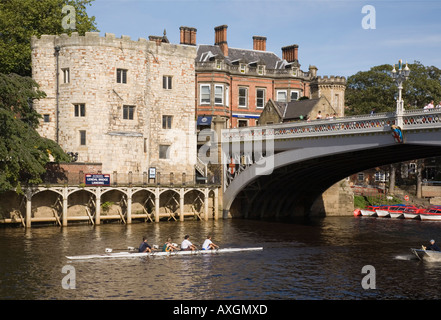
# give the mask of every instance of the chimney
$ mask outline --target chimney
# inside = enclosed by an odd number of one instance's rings
[[[295,44],[293,45],[282,47],[282,58],[286,60],[287,62],[291,62],[298,61],[298,45]]]
[[[266,37],[258,36],[253,36],[253,50],[266,51],[266,42],[267,38]]]
[[[228,56],[228,52],[227,35],[227,30],[228,26],[226,25],[220,25],[222,26],[215,27],[215,45],[218,45],[220,48],[224,56]]]
[[[180,44],[191,45],[196,45],[196,35],[197,29],[195,28],[183,26],[181,26],[180,29]]]

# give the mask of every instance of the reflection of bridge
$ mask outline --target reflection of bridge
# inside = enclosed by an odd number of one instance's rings
[[[223,202],[224,218],[230,211],[238,211],[243,217],[288,217],[294,214],[307,215],[315,199],[331,186],[345,177],[368,168],[409,160],[441,155],[441,110],[433,109],[427,113],[420,110],[404,112],[402,129],[402,141],[395,126],[397,119],[394,114],[377,114],[370,116],[347,117],[339,119],[289,123],[260,127],[222,130],[223,178]]]
[[[63,186],[54,186],[48,187],[38,186],[25,189],[25,194],[21,200],[22,205],[16,207],[25,207],[24,211],[20,208],[14,212],[17,213],[9,219],[3,219],[6,223],[11,222],[20,223],[29,228],[32,222],[53,222],[61,226],[66,226],[69,221],[85,221],[95,225],[107,220],[118,220],[124,223],[131,223],[133,219],[141,219],[145,221],[158,222],[162,217],[172,221],[178,218],[183,221],[185,216],[191,216],[198,219],[218,218],[217,211],[213,209],[218,207],[218,186],[196,186],[141,186],[93,187]],[[15,192],[11,192],[11,196],[16,196]],[[21,212],[25,211],[25,217]]]

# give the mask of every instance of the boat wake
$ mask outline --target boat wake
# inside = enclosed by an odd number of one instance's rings
[[[396,260],[417,260],[417,257],[415,255],[409,254],[406,254],[402,255],[398,255],[393,258]]]

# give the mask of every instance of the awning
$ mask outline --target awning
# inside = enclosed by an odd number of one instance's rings
[[[198,116],[197,121],[197,126],[201,126],[205,125],[210,126],[212,121],[212,116]]]

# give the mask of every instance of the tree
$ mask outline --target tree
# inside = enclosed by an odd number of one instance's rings
[[[0,74],[0,187],[0,192],[17,188],[18,191],[22,183],[42,183],[41,176],[45,171],[45,166],[50,160],[59,161],[69,161],[69,157],[63,151],[54,141],[41,137],[35,129],[38,124],[38,119],[40,116],[32,107],[32,102],[36,99],[43,97],[44,93],[38,90],[38,86],[30,77],[22,77],[14,74],[8,75]]]
[[[40,36],[43,34],[59,34],[64,33],[71,34],[72,30],[83,34],[88,31],[97,31],[95,24],[95,17],[89,17],[86,12],[86,6],[91,4],[92,0],[2,0],[0,3],[0,72],[5,74],[14,73],[24,76],[31,76],[31,49],[30,42],[32,36]],[[62,23],[63,19],[68,14],[61,11],[65,5],[72,5],[75,9],[75,24],[76,30],[64,29]]]
[[[391,112],[396,110],[396,97],[398,92],[398,88],[390,76],[390,73],[393,68],[392,65],[385,64],[373,67],[368,71],[361,71],[349,77],[347,81],[347,88],[345,93],[347,109],[346,112],[348,115],[355,114],[369,114],[374,107],[377,112]],[[405,105],[405,109],[420,108],[432,100],[436,102],[441,101],[441,70],[433,66],[426,67],[416,60],[413,64],[408,64],[411,71],[408,80],[403,83],[403,97]]]

